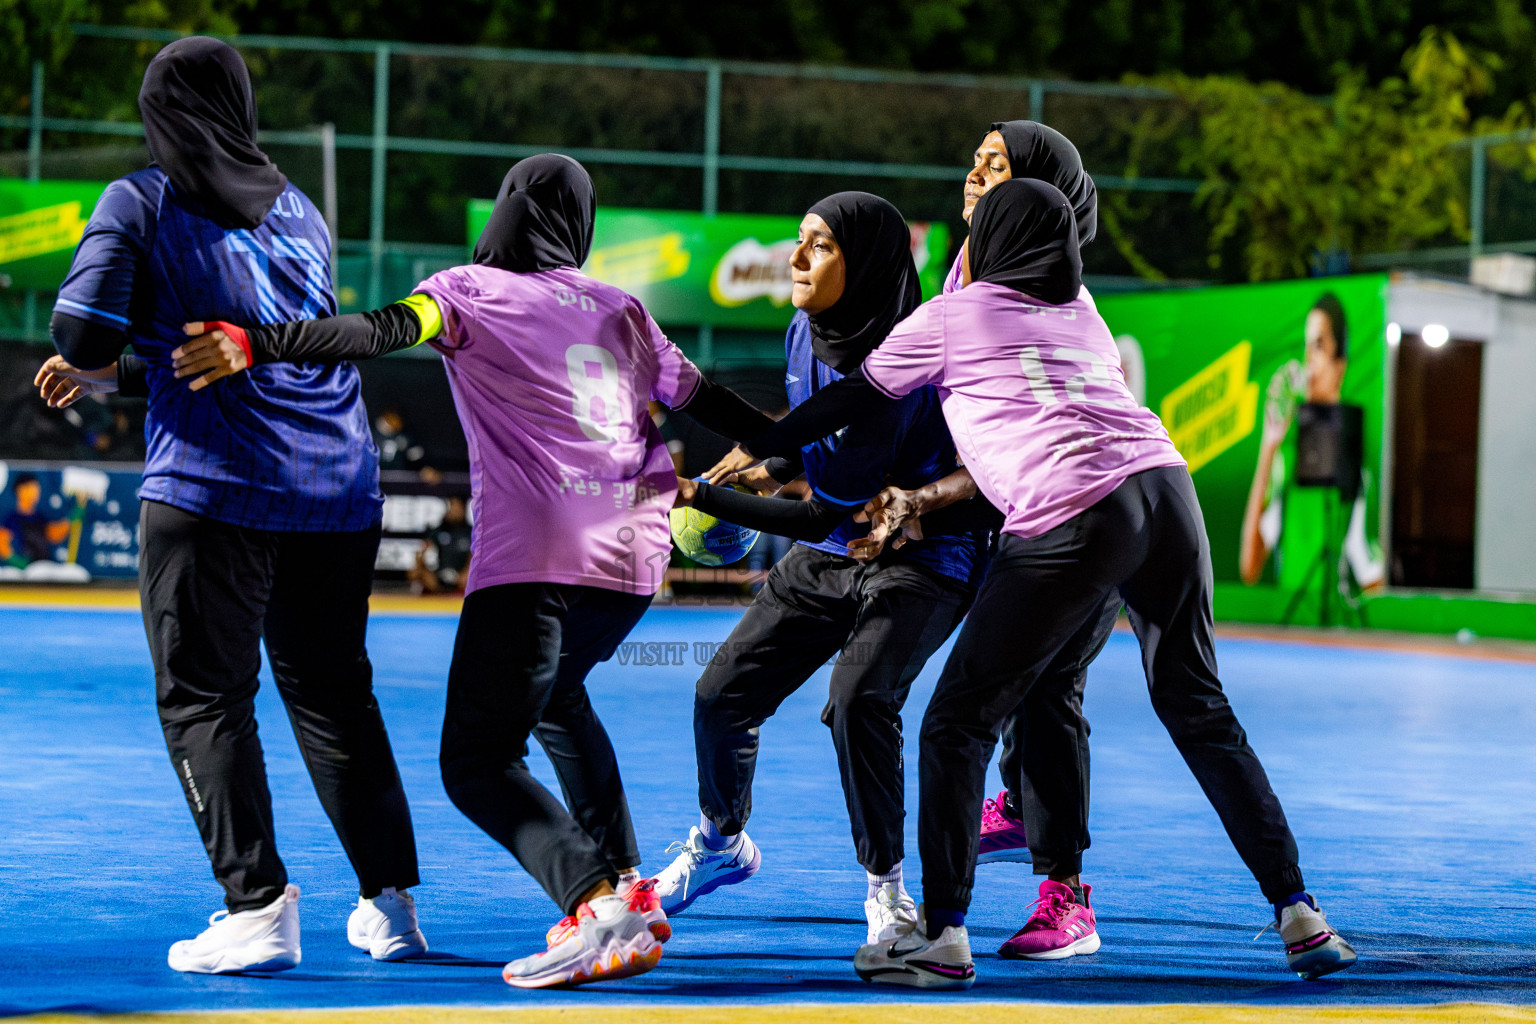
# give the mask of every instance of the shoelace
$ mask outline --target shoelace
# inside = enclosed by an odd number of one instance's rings
[[[984,831],[1002,830],[1011,826],[1013,822],[994,798],[985,798],[983,806],[982,827]]]
[[[1279,920],[1277,915],[1276,919],[1267,923],[1261,931],[1255,935],[1251,941],[1256,941],[1272,929],[1278,930],[1279,924]],[[1323,932],[1330,935],[1334,934],[1330,926],[1327,925],[1326,919],[1322,914],[1320,910],[1316,910],[1316,912],[1323,922]]]
[[[548,930],[546,934],[547,945],[551,949],[561,943],[580,927],[577,917],[569,915],[563,918]]]
[[[1070,912],[1070,908],[1077,906],[1076,902],[1069,902],[1062,895],[1053,892],[1040,897],[1031,903],[1026,905],[1026,909],[1031,906],[1039,905],[1039,909],[1029,918],[1022,930],[1036,930],[1041,927],[1058,928],[1066,915]],[[1044,924],[1031,929],[1037,919],[1043,919]]]
[[[721,852],[704,849],[698,849],[692,846],[688,840],[673,841],[665,851],[666,854],[686,853],[688,857],[684,875],[682,895],[685,899],[690,889],[692,871],[701,864],[705,856],[709,854],[717,854]]]
[[[915,913],[904,908],[901,903],[902,892],[894,889],[887,890],[883,887],[877,893],[875,898],[879,907],[888,913],[890,917],[901,923],[910,924],[915,927],[916,923]]]

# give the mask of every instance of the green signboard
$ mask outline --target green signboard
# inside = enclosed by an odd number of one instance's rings
[[[27,182],[14,179],[0,179],[0,288],[53,290],[63,282],[92,210],[105,187],[104,183],[61,181]]]
[[[1323,590],[1373,588],[1383,579],[1379,530],[1385,386],[1386,274],[1239,286],[1115,295],[1098,300],[1099,309],[1118,342],[1129,381],[1142,387],[1145,404],[1158,413],[1191,467],[1208,529],[1216,579],[1248,581],[1275,586],[1298,599],[1294,622],[1319,621]],[[1296,484],[1297,408],[1306,401],[1360,406],[1362,410],[1363,469],[1357,496]],[[1325,310],[1336,298],[1343,358],[1308,357],[1307,336],[1336,329]],[[1344,610],[1335,599],[1330,619],[1340,622]]]
[[[800,219],[786,216],[727,214],[708,216],[693,212],[600,208],[597,216],[593,249],[583,270],[591,277],[619,287],[641,299],[657,321],[665,325],[705,324],[746,329],[782,329],[791,315],[789,262]],[[913,223],[911,227],[914,257],[927,298],[938,292],[948,268],[948,227],[942,223]],[[467,229],[471,248],[489,218],[493,203],[475,199],[468,206]]]

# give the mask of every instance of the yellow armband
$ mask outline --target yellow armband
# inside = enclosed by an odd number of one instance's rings
[[[431,340],[443,332],[443,320],[440,309],[434,299],[427,294],[415,293],[398,302],[414,312],[421,324],[421,333],[416,344]]]

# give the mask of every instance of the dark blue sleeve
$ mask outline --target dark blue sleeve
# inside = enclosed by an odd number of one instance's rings
[[[883,402],[869,415],[861,418],[846,429],[838,446],[820,472],[811,489],[822,501],[853,509],[861,506],[886,486],[888,476],[895,471],[897,456],[906,433],[909,418],[916,404],[910,399]]]
[[[136,278],[140,272],[154,236],[157,202],[137,175],[112,182],[99,200],[74,255],[70,272],[60,289],[54,312],[126,332],[129,327],[130,303]]]

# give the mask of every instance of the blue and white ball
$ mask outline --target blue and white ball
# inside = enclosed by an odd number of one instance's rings
[[[725,566],[739,561],[748,554],[760,536],[760,531],[731,524],[690,507],[673,508],[670,513],[670,526],[674,543],[683,554],[698,564],[713,567]],[[746,488],[733,485],[739,491],[753,493]]]

